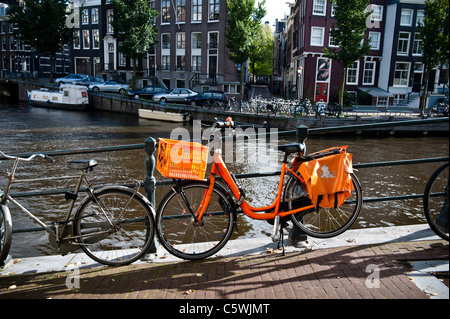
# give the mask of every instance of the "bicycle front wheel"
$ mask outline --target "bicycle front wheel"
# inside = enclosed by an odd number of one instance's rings
[[[12,239],[12,222],[9,210],[5,207],[1,206],[0,209],[0,266],[3,266],[9,252]]]
[[[132,190],[125,187],[106,188],[95,193],[95,198],[89,197],[80,207],[75,215],[74,230],[75,236],[80,236],[78,242],[85,253],[94,260],[100,263],[113,266],[130,264],[144,255],[154,240],[154,210],[150,203]]]
[[[351,177],[354,188],[351,197],[346,200],[343,205],[336,208],[327,208],[317,207],[291,215],[292,222],[309,236],[320,238],[328,238],[336,236],[344,232],[352,226],[361,212],[363,200],[361,186],[356,176],[351,173]],[[306,185],[301,183],[298,179],[292,177],[287,183],[284,198],[288,210],[292,210],[311,205],[311,202],[308,195]]]
[[[209,183],[194,182],[177,188],[173,188],[162,200],[158,208],[156,215],[156,220],[157,234],[160,242],[168,252],[180,258],[190,260],[202,259],[213,255],[219,251],[226,244],[232,233],[234,224],[234,215],[231,211],[231,205],[226,192],[215,186],[205,213],[200,221],[195,220],[190,211],[196,213],[209,187]]]
[[[446,163],[436,170],[430,178],[425,188],[423,201],[424,207],[424,213],[427,221],[431,229],[439,236],[445,240],[449,241],[449,163]]]

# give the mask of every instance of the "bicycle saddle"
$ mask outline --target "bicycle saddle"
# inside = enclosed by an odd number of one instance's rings
[[[297,153],[300,152],[304,152],[305,148],[305,145],[301,143],[290,143],[292,144],[282,145],[277,147],[278,150],[283,152],[287,154]]]
[[[83,160],[79,161],[73,161],[67,162],[68,167],[72,169],[77,169],[82,170],[87,169],[91,169],[97,165],[97,164],[96,160]]]

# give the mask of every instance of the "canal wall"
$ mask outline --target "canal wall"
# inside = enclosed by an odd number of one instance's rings
[[[318,118],[312,117],[303,117],[297,118],[293,117],[273,116],[269,116],[266,114],[250,114],[235,112],[212,110],[199,107],[154,103],[150,101],[138,100],[116,94],[106,93],[89,93],[90,104],[93,109],[114,112],[133,114],[138,115],[138,109],[148,109],[166,112],[184,113],[189,114],[189,120],[201,120],[207,122],[211,122],[218,118],[232,117],[235,122],[258,125],[267,122],[270,127],[278,128],[279,131],[294,130],[300,125],[304,125],[310,128],[319,128],[345,126],[359,124],[373,124],[381,122],[396,121],[403,121],[406,119],[419,119],[419,113],[389,113],[369,114],[350,112],[344,112],[344,116],[338,119],[325,117]],[[429,124],[379,128],[363,131],[375,133],[386,132],[390,134],[399,133],[412,133],[427,134],[429,133],[448,134],[449,128],[448,123],[437,123]],[[50,83],[42,83],[17,80],[0,83],[0,89],[7,84],[10,88],[15,87],[15,94],[17,94],[20,101],[27,101],[27,91],[44,87],[55,89],[55,85]]]

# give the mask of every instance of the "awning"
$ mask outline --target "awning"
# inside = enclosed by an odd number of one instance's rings
[[[358,89],[367,93],[372,96],[379,97],[393,97],[395,96],[391,93],[381,89],[377,87],[358,87]]]

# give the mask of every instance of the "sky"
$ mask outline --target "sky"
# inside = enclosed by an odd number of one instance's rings
[[[266,0],[266,5],[265,5],[267,13],[266,17],[264,18],[262,22],[270,21],[270,26],[274,25],[276,19],[280,20],[284,18],[285,14],[289,14],[290,10],[289,5],[285,3],[290,1],[287,0]],[[289,2],[293,2],[295,1],[291,1]]]

